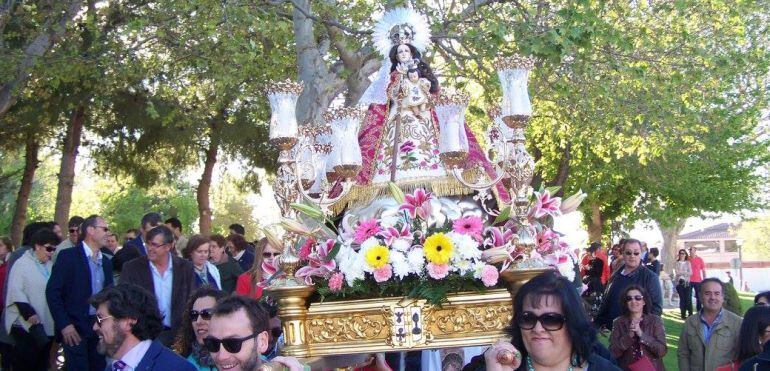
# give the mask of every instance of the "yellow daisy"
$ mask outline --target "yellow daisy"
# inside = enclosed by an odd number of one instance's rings
[[[381,245],[377,245],[370,248],[365,254],[365,259],[367,264],[374,269],[378,269],[389,263],[389,249],[386,247]]]
[[[454,249],[453,243],[449,237],[442,233],[436,233],[426,238],[424,245],[424,251],[426,259],[434,264],[447,264],[452,256]]]

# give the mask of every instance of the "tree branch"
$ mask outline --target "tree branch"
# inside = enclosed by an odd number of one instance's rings
[[[303,8],[294,0],[290,0],[291,4],[300,12],[307,18],[315,22],[325,24],[323,25],[329,26],[336,27],[347,32],[352,34],[363,35],[368,35],[372,34],[372,31],[362,31],[351,28],[345,25],[334,19],[328,18],[322,19],[312,14],[307,10]]]

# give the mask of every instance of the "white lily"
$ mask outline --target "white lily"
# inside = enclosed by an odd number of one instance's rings
[[[575,211],[579,207],[582,202],[588,195],[581,190],[562,201],[560,208],[562,215],[570,213]]]
[[[280,224],[286,231],[306,236],[310,236],[313,232],[304,225],[300,223],[295,220],[286,218],[282,218]]]

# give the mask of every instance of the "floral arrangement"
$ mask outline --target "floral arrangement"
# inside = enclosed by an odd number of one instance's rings
[[[450,292],[469,291],[481,291],[498,285],[501,273],[504,269],[555,266],[565,273],[573,272],[568,246],[547,226],[553,217],[575,210],[585,196],[582,192],[562,202],[560,198],[551,196],[552,190],[543,190],[534,193],[526,227],[508,218],[505,210],[490,226],[485,227],[485,220],[478,216],[467,216],[439,225],[431,222],[430,216],[440,204],[431,193],[417,188],[412,195],[404,195],[394,183],[389,188],[399,205],[399,217],[360,220],[351,227],[343,223],[339,230],[320,210],[308,205],[293,204],[301,213],[319,222],[315,229],[307,228],[308,224],[285,219],[280,223],[284,229],[301,236],[298,255],[305,264],[295,274],[307,284],[315,285],[323,298],[364,298],[378,296],[406,296],[423,299],[439,305]],[[516,244],[519,228],[528,228],[537,241],[535,248],[529,250]]]

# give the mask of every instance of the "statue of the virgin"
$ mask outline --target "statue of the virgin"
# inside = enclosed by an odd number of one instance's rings
[[[356,184],[345,200],[346,206],[367,205],[371,201],[387,194],[387,182],[393,182],[406,192],[422,187],[437,196],[460,196],[472,193],[470,189],[459,183],[449,172],[439,157],[439,125],[435,111],[428,102],[437,97],[440,91],[439,83],[430,67],[422,56],[430,41],[430,32],[426,19],[413,9],[399,8],[387,12],[376,25],[373,37],[375,46],[384,59],[376,78],[358,103],[369,106],[358,138],[362,153],[362,168],[356,179]],[[464,168],[480,167],[490,178],[494,178],[494,169],[484,155],[474,135],[466,125],[465,129],[469,151]],[[509,197],[501,184],[494,192],[499,201],[508,203]]]

